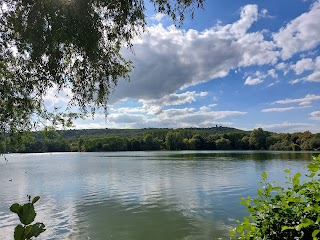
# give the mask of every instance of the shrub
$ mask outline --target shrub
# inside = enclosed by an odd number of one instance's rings
[[[242,222],[238,221],[238,226],[231,231],[231,237],[239,239],[302,239],[315,240],[320,239],[320,184],[319,180],[320,172],[320,154],[317,158],[313,157],[313,161],[307,166],[308,170],[307,181],[300,182],[301,173],[297,173],[293,176],[288,168],[286,171],[288,183],[288,187],[284,188],[279,186],[275,186],[267,182],[267,175],[264,171],[262,175],[261,187],[257,190],[258,196],[256,199],[249,198],[242,198],[240,203],[245,205],[250,215],[244,218]]]

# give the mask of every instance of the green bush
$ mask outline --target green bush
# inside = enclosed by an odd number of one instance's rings
[[[298,239],[315,240],[320,239],[320,184],[319,180],[320,172],[320,156],[314,157],[311,163],[307,166],[308,170],[307,181],[300,181],[301,173],[297,173],[293,176],[288,168],[286,171],[288,183],[288,187],[285,188],[271,184],[267,182],[267,175],[264,171],[262,175],[262,180],[259,184],[262,186],[258,189],[258,197],[254,199],[250,198],[241,198],[241,204],[245,205],[250,215],[244,218],[242,222],[238,221],[238,226],[231,231],[231,236],[235,239]]]

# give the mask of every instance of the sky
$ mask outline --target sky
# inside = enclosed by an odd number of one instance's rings
[[[110,97],[107,120],[103,114],[97,114],[94,119],[76,120],[74,128],[170,128],[227,126],[247,130],[252,130],[259,127],[272,132],[298,132],[303,131],[320,132],[320,0],[270,0],[266,1],[260,0],[206,0],[203,10],[196,10],[194,19],[187,18],[179,29],[167,15],[155,14],[152,5],[147,5],[147,31],[133,40],[134,55],[129,49],[123,49],[122,54],[136,66],[130,75],[130,81],[119,79],[118,85]],[[52,105],[63,102],[64,98],[55,99],[49,94],[46,99],[46,105]]]

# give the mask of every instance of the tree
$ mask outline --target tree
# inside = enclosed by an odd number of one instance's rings
[[[178,132],[171,131],[167,133],[165,142],[167,151],[168,150],[178,150],[182,149],[183,145],[183,140],[179,132]]]
[[[51,120],[53,124],[60,123],[64,125],[71,125],[70,119],[80,116],[73,113],[77,109],[83,114],[90,112],[94,114],[97,108],[103,107],[106,112],[108,96],[113,90],[119,78],[129,79],[129,73],[133,66],[131,62],[124,59],[120,52],[123,46],[131,48],[132,44],[131,40],[145,30],[146,23],[145,16],[145,0],[84,0],[70,1],[58,0],[54,1],[42,0],[2,0],[0,7],[0,92],[0,133],[13,132],[34,128],[33,122],[38,118]],[[181,24],[187,14],[193,15],[196,8],[202,8],[204,0],[149,0],[158,12],[168,14],[177,24]],[[67,109],[55,109],[51,111],[45,108],[43,99],[50,88],[56,88],[58,92],[65,88],[71,91],[69,103]]]
[[[320,133],[316,134],[311,138],[309,142],[309,146],[311,150],[319,150],[320,148],[320,134],[318,134]]]
[[[240,147],[240,141],[246,134],[243,132],[231,132],[226,134],[226,138],[230,140],[231,142],[231,148],[234,149],[240,149],[241,145]]]
[[[196,150],[201,150],[205,147],[204,146],[205,141],[201,135],[197,134],[195,135],[190,139],[189,140],[189,144],[191,149]]]
[[[141,150],[141,146],[140,142],[136,139],[131,139],[130,142],[130,150],[134,151],[138,151]]]
[[[151,134],[146,134],[143,139],[144,146],[144,150],[153,150],[153,147],[154,143],[153,138]]]
[[[248,136],[244,136],[240,141],[239,139],[239,143],[240,149],[244,150],[248,150],[250,146],[249,141],[250,138]]]
[[[255,129],[251,132],[249,140],[250,146],[254,149],[260,150],[265,149],[266,149],[266,141],[268,136],[269,136],[268,132],[266,132],[261,128],[257,128],[259,129]]]
[[[216,148],[219,150],[227,150],[231,149],[231,141],[229,139],[221,138],[217,140],[216,141]]]
[[[216,135],[212,135],[214,134],[210,135],[205,139],[205,149],[208,150],[214,150],[216,149],[216,145],[215,141],[216,139]]]

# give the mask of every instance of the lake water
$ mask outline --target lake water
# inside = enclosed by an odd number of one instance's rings
[[[313,154],[304,152],[297,153],[289,152],[257,152],[179,151],[175,152],[159,151],[157,152],[75,153],[17,154],[6,155],[7,161],[0,157],[0,239],[13,239],[13,229],[18,223],[18,217],[9,211],[10,205],[15,202],[22,203],[27,202],[26,194],[42,196],[40,200],[35,206],[38,214],[36,220],[45,223],[47,230],[39,239],[103,239],[155,240],[186,239],[213,239],[217,236],[227,240],[229,228],[235,225],[235,219],[240,219],[247,214],[243,206],[238,204],[240,196],[255,196],[262,171],[267,171],[270,180],[275,180],[281,184],[285,183],[283,170],[290,168],[294,171],[303,171]]]

